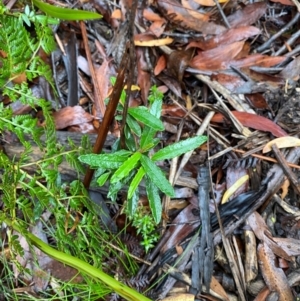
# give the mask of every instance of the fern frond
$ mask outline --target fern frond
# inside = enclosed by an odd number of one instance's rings
[[[36,48],[36,44],[35,44],[23,25],[20,19],[9,16],[4,15],[0,15],[0,21],[1,25],[0,32],[0,49],[2,52],[2,56],[1,60],[2,66],[0,70],[0,85],[2,86],[8,81],[15,76],[24,72],[31,57],[32,53]]]
[[[53,33],[50,27],[43,24],[39,22],[35,22],[34,24],[37,35],[39,42],[40,45],[47,54],[50,54],[56,47],[55,41],[53,37]]]

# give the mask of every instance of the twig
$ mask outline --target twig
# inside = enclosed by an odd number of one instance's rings
[[[300,188],[299,183],[291,169],[288,165],[283,155],[276,144],[277,143],[271,145],[271,147],[274,153],[274,154],[282,168],[285,174],[290,181],[293,186],[296,190],[299,195],[300,195]]]
[[[228,100],[229,103],[233,106],[235,110],[248,112],[253,114],[257,114],[250,107],[246,102],[242,102],[238,97],[219,83],[215,81],[213,81],[207,76],[200,74],[196,74],[195,77],[214,89],[216,91],[221,94],[224,98]]]
[[[285,43],[284,45],[275,52],[274,56],[278,56],[282,54],[287,48],[286,44],[290,46],[294,44],[293,43],[300,37],[300,30],[299,30],[291,36]]]
[[[91,54],[88,42],[86,27],[84,22],[80,20],[80,25],[82,33],[83,40],[87,58],[90,71],[92,79],[95,89],[95,105],[99,106],[99,111],[103,115],[99,117],[103,117],[105,113],[105,108],[104,99],[101,99],[100,87],[99,86],[96,75],[93,63],[92,61]],[[99,98],[99,101],[96,100]]]
[[[212,87],[210,87],[211,90],[215,96],[218,102],[222,108],[228,115],[233,123],[234,126],[239,132],[240,133],[245,136],[248,137],[251,135],[251,131],[243,126],[237,118],[235,117],[224,103],[223,101],[218,95]]]
[[[246,301],[239,279],[237,275],[238,268],[232,252],[232,250],[229,243],[227,237],[226,239],[226,234],[227,234],[224,229],[223,226],[218,208],[214,194],[212,194],[216,210],[216,214],[220,229],[220,240],[222,240],[225,250],[229,263],[230,269],[231,267],[232,272],[238,292],[242,301]],[[210,175],[211,185],[212,187],[212,183],[211,166],[209,159],[208,162]],[[216,246],[216,237],[214,237],[214,243]]]
[[[126,53],[124,53],[121,64],[121,69],[118,74],[116,81],[116,83],[113,88],[113,91],[110,96],[110,100],[106,109],[102,123],[98,130],[98,134],[96,142],[93,149],[93,153],[97,154],[101,152],[107,136],[109,128],[113,120],[114,116],[123,88],[126,69],[124,67],[127,63],[127,57]],[[88,167],[83,183],[85,188],[89,188],[91,180],[94,174],[94,170]]]
[[[297,13],[291,21],[282,28],[267,41],[256,49],[257,52],[261,52],[265,50],[269,47],[270,47],[272,43],[286,31],[297,22],[300,16],[300,14],[298,11]],[[295,1],[297,0],[293,0],[291,1]]]
[[[219,1],[215,0],[214,1],[220,13],[225,24],[228,29],[232,28],[231,27],[231,25],[230,25],[226,16],[224,13],[224,12],[221,6]]]
[[[211,120],[215,113],[215,112],[212,111],[208,113],[203,121],[196,134],[198,136],[202,135],[209,125],[210,120]],[[193,152],[194,151],[190,151],[185,154],[184,155],[182,159],[179,167],[176,174],[174,179],[174,183],[176,182],[180,175],[185,165],[186,165],[190,158]]]
[[[233,147],[230,147],[208,158],[210,161],[215,159],[223,155],[228,152],[232,151],[243,154],[246,154],[246,152],[242,150],[238,149],[234,149]],[[250,156],[263,160],[275,163],[279,163],[278,162],[276,159],[257,154],[250,154],[246,156],[243,156],[243,158],[247,158],[245,157]],[[300,169],[300,166],[289,162],[287,162],[288,167]]]

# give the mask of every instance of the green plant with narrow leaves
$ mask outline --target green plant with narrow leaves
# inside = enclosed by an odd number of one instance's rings
[[[38,14],[25,5],[24,12],[8,12],[1,1],[0,6],[0,91],[12,102],[18,101],[31,107],[32,115],[15,115],[10,107],[0,103],[0,133],[9,137],[16,136],[21,144],[19,156],[9,158],[4,152],[0,151],[0,163],[1,175],[0,180],[1,210],[0,219],[1,227],[0,244],[8,249],[7,258],[3,253],[0,259],[2,270],[0,285],[0,299],[11,300],[34,300],[38,299],[49,300],[69,300],[75,297],[79,300],[97,300],[113,291],[129,300],[150,300],[114,279],[103,271],[107,257],[118,257],[119,251],[115,251],[107,246],[106,242],[110,240],[110,235],[101,225],[98,208],[90,199],[88,193],[80,180],[68,181],[63,179],[63,175],[60,171],[63,161],[68,162],[79,176],[83,176],[84,168],[78,157],[91,152],[91,146],[87,137],[82,138],[81,145],[77,146],[70,140],[66,145],[60,145],[57,141],[51,103],[34,96],[29,83],[38,77],[43,76],[54,87],[51,69],[37,55],[41,48],[48,54],[55,49],[55,43],[50,25],[59,22],[53,18]],[[80,284],[60,282],[60,292],[56,294],[49,288],[42,292],[40,298],[14,290],[16,284],[27,286],[24,278],[15,279],[16,273],[11,269],[13,264],[22,275],[30,275],[34,272],[22,265],[18,258],[24,258],[25,254],[19,235],[25,238],[34,254],[33,246],[37,247],[50,257],[74,268],[81,272],[84,280]],[[51,245],[46,243],[31,233],[29,228],[34,226],[42,220],[44,233]],[[37,118],[33,117],[37,109],[42,112],[45,126],[39,128]],[[25,74],[26,80],[16,85],[15,79]],[[134,265],[129,262],[127,272],[134,274]],[[39,159],[33,159],[36,147],[41,155]],[[43,213],[49,214],[51,218],[44,220]],[[27,31],[24,24],[31,27],[31,33]],[[55,8],[54,13],[62,11]],[[36,257],[34,264],[39,264]],[[126,262],[131,261],[129,256]]]
[[[91,168],[98,169],[96,173],[97,177],[97,182],[100,186],[109,181],[109,191],[108,195],[112,200],[116,200],[117,194],[123,187],[128,186],[127,193],[127,211],[132,218],[137,208],[139,197],[139,186],[144,179],[146,191],[154,221],[159,224],[162,212],[161,199],[161,193],[165,194],[171,197],[174,197],[174,189],[167,179],[164,173],[156,164],[155,162],[174,158],[181,155],[198,147],[208,140],[206,136],[196,136],[168,146],[152,154],[159,141],[156,137],[157,131],[163,131],[164,127],[160,118],[162,107],[162,102],[163,94],[153,85],[149,98],[149,107],[140,106],[128,109],[128,117],[125,128],[126,145],[128,150],[123,149],[114,151],[111,153],[81,155],[78,160],[91,166]],[[121,109],[125,99],[125,92],[122,93],[119,110]]]

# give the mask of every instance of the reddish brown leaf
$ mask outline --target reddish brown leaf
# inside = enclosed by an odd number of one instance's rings
[[[174,104],[163,104],[162,107],[162,116],[164,116],[168,115],[174,117],[181,117],[181,118],[185,116],[186,114],[186,112],[181,108],[178,105]]]
[[[65,107],[56,112],[53,113],[53,117],[55,122],[56,128],[57,129],[63,129],[67,127],[72,125],[76,125],[92,121],[93,120],[93,116],[86,112],[85,112],[83,108],[79,106],[75,106],[73,107]]]
[[[240,76],[235,76],[230,74],[222,73],[215,73],[211,75],[211,80],[217,81],[229,90],[231,91],[235,91],[238,87],[242,86],[245,82]]]
[[[178,81],[179,80],[176,80],[171,77],[164,74],[159,74],[158,79],[162,81],[175,95],[181,98],[182,96],[182,89]]]
[[[150,87],[151,86],[150,73],[146,71],[148,68],[144,55],[144,50],[138,47],[137,52],[137,63],[138,73],[137,82],[141,90],[141,95],[144,105],[145,103],[146,105]]]
[[[287,58],[279,56],[275,57],[272,57],[260,54],[254,54],[241,59],[230,61],[229,65],[239,68],[244,67],[254,66],[267,67],[271,67],[278,64],[282,62]]]
[[[154,69],[154,75],[158,75],[159,74],[165,69],[167,65],[167,61],[164,55],[161,55],[158,60]]]
[[[238,28],[234,28],[227,30],[227,31],[220,34],[207,40],[202,39],[202,40],[196,42],[196,41],[190,43],[188,47],[198,47],[204,50],[208,50],[217,47],[221,45],[226,45],[231,44],[238,41],[244,40],[252,36],[257,35],[261,32],[260,31],[259,29],[253,26],[242,26]]]
[[[254,108],[260,109],[264,109],[268,108],[268,105],[265,99],[262,94],[258,93],[254,93],[252,94],[245,94],[245,96],[247,99],[251,104]]]
[[[149,8],[143,10],[143,17],[149,21],[153,21],[152,22],[164,20],[164,18],[163,18],[159,15],[155,13]]]
[[[192,205],[189,205],[181,211],[172,222],[173,225],[169,227],[166,234],[167,240],[161,249],[161,252],[164,253],[178,244],[190,233],[199,226],[199,222],[191,223],[190,224],[190,220],[194,219],[193,210],[196,208]]]
[[[160,21],[156,21],[152,23],[149,29],[156,37],[160,37],[164,31],[166,25],[166,21],[164,20],[158,20]]]
[[[253,81],[258,82],[262,82],[265,84],[270,85],[274,87],[278,87],[279,85],[283,85],[285,84],[285,80],[279,77],[278,77],[271,75],[260,73],[254,71],[249,69],[250,68],[242,68],[241,71],[250,77]]]
[[[280,127],[276,124],[270,120],[264,117],[246,112],[233,111],[231,112],[239,121],[244,126],[249,127],[254,129],[272,133],[275,137],[281,137],[288,136],[288,134]],[[211,121],[214,122],[223,122],[227,119],[221,114],[219,113],[214,115]]]
[[[199,54],[194,57],[190,64],[192,68],[204,70],[210,70],[212,71],[217,70],[226,69],[228,65],[228,62],[232,60],[242,49],[244,42],[237,42],[227,45],[222,45],[216,48],[209,50],[205,51],[201,51]]]
[[[192,57],[194,53],[194,48],[187,49],[189,50],[174,51],[170,54],[167,62],[167,66],[170,73],[173,76],[179,80],[179,82],[182,82],[183,75],[190,62]]]
[[[189,30],[194,30],[198,32],[202,32],[204,34],[218,34],[224,31],[225,27],[216,24],[211,22],[207,22],[209,19],[209,15],[205,14],[198,13],[197,11],[192,11],[191,15],[191,10],[184,8],[180,3],[175,0],[162,0],[157,2],[159,10],[161,11],[163,16],[171,22],[179,27]]]
[[[95,99],[94,104],[95,112],[94,110],[95,115],[93,115],[97,118],[98,118],[103,115],[101,111],[101,107],[103,106],[105,107],[104,101],[108,94],[109,87],[111,86],[110,79],[111,76],[115,75],[114,70],[112,66],[110,61],[106,59],[104,59],[101,66],[95,69],[96,81],[97,79],[99,90],[99,95],[96,95],[96,90],[95,93]]]
[[[280,3],[284,5],[295,6],[295,5],[292,1],[288,0],[271,0],[269,1]]]
[[[255,3],[247,5],[247,6],[240,10],[238,10],[227,18],[232,28],[233,27],[245,26],[253,24],[258,20],[265,14],[267,6],[267,2],[255,2]]]
[[[139,42],[146,41],[150,41],[156,39],[155,35],[154,35],[150,33],[144,32],[146,33],[135,34],[134,36],[134,40],[137,41],[141,41]]]
[[[287,280],[285,273],[281,269],[276,267],[275,262],[275,256],[272,251],[267,244],[264,242],[258,245],[258,257],[263,277],[270,291],[276,291],[279,295],[279,300],[284,301],[293,301],[294,298]]]

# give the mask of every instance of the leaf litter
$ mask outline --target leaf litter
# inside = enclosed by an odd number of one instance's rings
[[[299,195],[292,185],[284,188],[283,184],[295,177],[299,180],[299,107],[299,50],[296,40],[289,40],[298,30],[297,24],[289,26],[289,22],[295,18],[296,10],[292,2],[285,0],[266,2],[243,3],[219,1],[220,7],[213,1],[193,1],[157,0],[138,6],[135,21],[137,25],[133,34],[135,43],[133,82],[140,89],[129,93],[131,107],[129,111],[132,115],[144,113],[138,106],[147,106],[150,87],[154,84],[164,91],[162,121],[175,127],[175,131],[163,131],[159,137],[161,143],[156,146],[156,151],[170,144],[194,136],[202,125],[209,138],[208,143],[193,152],[175,182],[175,198],[162,202],[163,220],[159,228],[161,239],[146,257],[144,252],[139,250],[138,255],[148,263],[140,264],[134,282],[130,284],[121,261],[113,262],[107,259],[107,263],[121,270],[121,281],[138,289],[152,299],[163,299],[173,292],[183,299],[176,290],[204,300],[228,300],[234,297],[243,300],[266,300],[271,294],[280,300],[295,300],[300,297],[299,279],[293,275],[299,273],[300,244],[299,225]],[[54,64],[56,88],[61,96],[58,107],[53,105],[53,115],[57,130],[77,131],[77,135],[88,132],[96,133],[101,126],[106,108],[105,100],[112,89],[110,78],[120,72],[121,61],[130,33],[127,27],[131,1],[119,0],[117,8],[110,2],[96,0],[88,4],[105,17],[97,23],[89,22],[85,33],[82,26],[76,23],[61,23],[58,29],[58,37],[64,41],[66,31],[75,30],[77,39],[77,48],[80,54],[78,62],[79,103],[68,107],[68,91],[73,88],[61,59]],[[193,255],[205,238],[201,232],[201,224],[224,249],[214,263],[206,260],[218,246],[207,247],[201,258],[205,270],[212,274],[210,281],[203,281],[203,272],[193,260]],[[209,168],[207,199],[210,214],[205,221],[199,212],[197,175],[198,167],[204,165]],[[107,202],[108,212],[113,220],[119,219],[119,230],[133,234],[131,252],[139,248],[137,230],[121,227],[120,216],[125,201],[120,194],[114,205]],[[280,163],[271,163],[266,160],[264,153],[274,160],[271,144],[276,144],[286,164],[293,164],[289,174],[281,172],[285,167]],[[179,166],[174,159],[157,162],[167,175]],[[116,140],[121,134],[121,124],[115,120],[110,126],[108,139]],[[43,284],[37,281],[34,288],[36,292],[48,286],[50,277],[46,273]],[[209,111],[214,114],[208,124],[203,123]],[[13,113],[18,114],[24,110],[12,105]],[[162,128],[161,121],[147,126]],[[144,160],[145,167],[152,173],[151,164]],[[149,201],[143,200],[143,206],[149,210]],[[112,295],[106,300],[119,300],[118,296]],[[284,50],[279,56],[275,52],[283,46]],[[10,155],[10,145],[5,145],[6,153]],[[107,191],[99,189],[107,201]],[[261,53],[260,46],[267,44],[266,50]],[[241,184],[236,184],[244,175],[246,180]],[[285,190],[285,197],[281,199],[278,194]],[[266,132],[267,142],[259,135]],[[82,43],[88,33],[89,43]],[[255,161],[247,162],[252,156],[257,156]],[[233,119],[240,123],[241,127],[236,127]],[[79,105],[83,98],[88,99],[86,103]],[[237,187],[228,193],[225,188]],[[243,127],[250,128],[246,136]],[[220,205],[222,198],[226,199],[226,204]],[[11,100],[4,98],[4,103],[9,104]],[[256,284],[260,287],[256,292],[253,288]],[[235,103],[227,98],[233,96]],[[189,99],[193,105],[188,108]],[[232,259],[239,264],[232,265]],[[32,260],[30,253],[27,261]],[[26,245],[22,248],[28,252]]]

